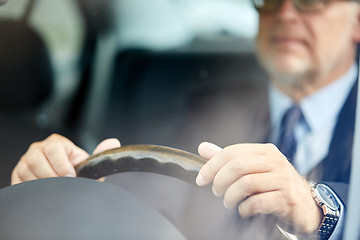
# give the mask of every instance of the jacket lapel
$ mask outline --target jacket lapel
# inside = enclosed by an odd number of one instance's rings
[[[351,165],[353,141],[355,120],[355,114],[357,94],[357,81],[352,88],[350,93],[345,102],[340,112],[339,116],[338,121],[335,127],[333,137],[331,141],[328,154],[323,161],[314,168],[308,175],[309,179],[316,181],[321,181],[340,182],[349,183]]]

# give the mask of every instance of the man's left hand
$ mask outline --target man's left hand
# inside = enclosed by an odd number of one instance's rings
[[[224,196],[224,206],[230,209],[238,206],[238,211],[241,217],[248,217],[260,214],[271,214],[275,216],[286,226],[294,230],[298,233],[309,234],[315,231],[318,227],[322,218],[322,212],[313,199],[308,182],[299,174],[287,159],[278,149],[274,144],[239,144],[229,146],[223,149],[211,143],[205,142],[199,145],[199,155],[210,160],[201,169],[195,182],[200,186],[204,186],[213,181],[213,192],[215,196]]]

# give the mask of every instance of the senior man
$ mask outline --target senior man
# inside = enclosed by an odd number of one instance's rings
[[[349,177],[356,91],[357,68],[355,63],[357,44],[360,40],[358,3],[349,1],[259,1],[253,0],[260,14],[260,26],[257,39],[258,57],[262,65],[269,75],[271,84],[269,94],[271,125],[271,140],[276,143],[280,150],[272,145],[262,145],[246,144],[234,145],[221,150],[207,144],[200,145],[199,152],[210,160],[200,172],[197,182],[201,186],[213,181],[213,193],[219,196],[224,196],[224,204],[230,208],[238,206],[239,214],[245,217],[261,214],[273,214],[300,233],[309,233],[319,231],[321,239],[329,238],[332,233],[334,238],[340,236],[339,231],[332,232],[338,223],[338,215],[345,212],[346,186],[338,183],[349,183]],[[309,191],[309,183],[305,181],[301,175],[316,181],[327,181],[327,185],[319,184],[316,189],[328,195],[329,199],[325,200],[324,211],[320,211],[318,199],[312,197],[314,189]],[[331,186],[336,194],[326,187]],[[296,169],[289,163],[288,159],[292,162]],[[342,227],[340,222],[337,230]]]
[[[260,20],[258,35],[256,41],[258,58],[270,78],[268,97],[261,105],[268,107],[270,114],[270,132],[263,128],[266,138],[260,139],[274,143],[278,146],[271,144],[237,144],[222,148],[210,143],[202,143],[199,147],[199,154],[210,160],[201,170],[196,180],[197,184],[201,186],[213,183],[213,194],[224,197],[224,205],[228,208],[237,208],[240,216],[248,218],[257,215],[273,215],[281,227],[289,232],[311,238],[330,239],[340,239],[346,210],[346,199],[351,163],[351,151],[354,120],[357,72],[356,55],[357,45],[360,40],[360,7],[356,1],[346,0],[253,0],[253,4],[259,12]],[[70,140],[58,135],[52,135],[44,141],[32,144],[15,168],[12,175],[12,184],[37,178],[61,176],[75,176],[74,166],[81,162],[88,154],[73,144]],[[219,128],[216,113],[208,118],[204,130],[201,125],[193,127],[198,130],[190,132],[198,136],[202,133],[212,132],[217,133],[227,127]],[[100,144],[96,151],[119,146],[118,140],[110,139]],[[257,125],[247,129],[265,127]],[[194,139],[189,133],[188,139]],[[190,125],[197,121],[189,121]],[[257,109],[253,104],[251,109]]]

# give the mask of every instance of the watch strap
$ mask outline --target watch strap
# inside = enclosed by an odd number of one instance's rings
[[[339,217],[338,216],[334,216],[330,214],[326,214],[324,217],[322,222],[318,230],[319,239],[322,240],[328,240],[334,230],[339,219]]]
[[[330,237],[334,230],[339,219],[339,213],[340,213],[339,209],[335,211],[330,209],[326,205],[326,203],[322,202],[319,197],[318,197],[315,189],[317,185],[315,182],[310,182],[311,190],[312,195],[314,200],[317,204],[322,210],[324,214],[324,216],[318,229],[316,232],[310,239],[326,240]]]

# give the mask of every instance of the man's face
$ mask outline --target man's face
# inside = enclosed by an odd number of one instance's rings
[[[354,60],[356,44],[359,40],[360,29],[359,24],[359,6],[357,2],[341,1],[335,1],[331,2],[323,9],[319,11],[309,13],[299,12],[290,0],[284,0],[278,10],[273,13],[265,14],[260,14],[260,21],[259,30],[257,38],[257,53],[261,62],[270,75],[271,79],[276,85],[281,86],[287,85],[289,87],[299,84],[299,79],[317,79],[318,83],[315,84],[318,88],[335,79],[341,75],[347,70]]]

